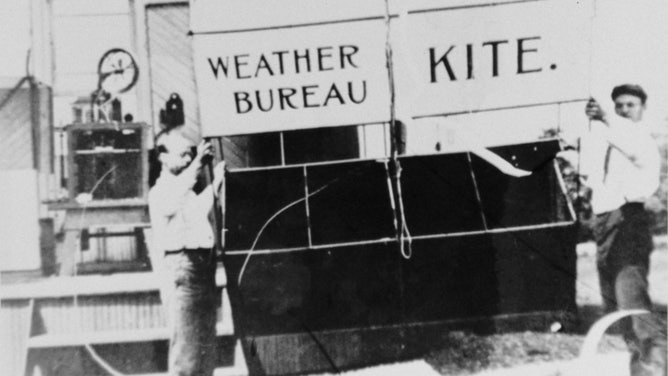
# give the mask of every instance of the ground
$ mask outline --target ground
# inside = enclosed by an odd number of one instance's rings
[[[390,365],[386,365],[348,372],[349,376],[432,375],[518,376],[554,376],[585,375],[628,376],[628,356],[622,339],[613,333],[605,335],[601,342],[596,357],[588,361],[577,360],[586,332],[601,315],[601,301],[595,264],[595,245],[591,243],[578,244],[577,283],[577,301],[581,321],[578,327],[567,333],[557,327],[547,328],[541,332],[521,332],[480,336],[469,333],[457,332],[444,334],[443,344],[422,359]],[[658,310],[665,314],[668,300],[668,236],[655,237],[655,250],[652,254],[650,276],[650,294]],[[583,367],[594,367],[593,370],[583,371]]]
[[[458,346],[433,352],[425,359],[442,375],[467,375],[479,373],[492,375],[491,370],[501,368],[516,367],[531,363],[553,362],[575,359],[578,355],[587,330],[601,315],[601,300],[595,263],[595,245],[591,242],[578,244],[577,283],[577,302],[582,321],[574,333],[531,332],[502,334],[483,337],[464,335]],[[655,237],[655,250],[652,254],[650,276],[650,294],[658,310],[665,312],[668,299],[668,248],[666,236]],[[618,335],[605,335],[599,350],[603,354],[618,354],[622,357],[626,355],[624,343]],[[620,366],[619,362],[608,356],[606,364]],[[620,365],[625,369],[625,361]],[[503,374],[520,374],[516,372]]]

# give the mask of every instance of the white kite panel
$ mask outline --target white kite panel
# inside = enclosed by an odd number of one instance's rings
[[[555,1],[511,3],[500,6],[476,6],[444,11],[428,11],[405,14],[392,23],[392,38],[395,60],[395,77],[397,81],[397,98],[402,107],[401,114],[411,117],[420,117],[557,102],[586,98],[589,91],[589,58],[591,2]],[[568,20],[569,28],[564,28],[564,20]]]
[[[196,76],[201,110],[202,130],[204,136],[215,136],[241,134],[308,128],[360,124],[388,121],[390,97],[385,54],[385,24],[383,19],[334,24],[233,33],[197,35],[194,40]]]

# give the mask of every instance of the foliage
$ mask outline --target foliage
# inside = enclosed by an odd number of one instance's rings
[[[580,226],[578,238],[579,242],[592,240],[592,235],[591,230],[593,215],[591,209],[591,191],[581,179],[578,174],[577,169],[565,160],[558,159],[559,165],[564,181],[567,193],[572,203],[577,215]],[[667,234],[668,228],[668,134],[656,135],[656,137],[661,156],[661,181],[660,186],[656,193],[648,199],[645,205],[653,219],[653,225],[652,230],[655,235]],[[554,129],[549,129],[544,132],[543,138],[555,138],[559,136],[558,132]],[[564,149],[569,146],[563,145]]]

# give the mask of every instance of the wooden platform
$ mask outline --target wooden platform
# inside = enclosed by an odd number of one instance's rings
[[[154,369],[158,372],[166,360],[166,343],[169,336],[159,292],[160,284],[158,276],[152,272],[68,277],[50,277],[26,283],[20,283],[4,286],[0,292],[3,322],[1,326],[3,333],[17,333],[4,337],[9,339],[7,356],[14,374],[20,375],[22,367],[30,375],[37,368],[42,375],[61,374],[52,370],[55,364],[71,357],[75,366],[69,371],[84,370],[91,361],[85,350],[86,345],[106,349],[108,356],[122,358],[122,351],[131,353],[144,348],[147,354],[154,354],[147,361],[159,365]],[[247,372],[240,344],[235,344],[233,322],[229,299],[227,295],[225,272],[221,267],[216,274],[216,282],[221,294],[221,304],[217,312],[218,322],[216,326],[219,343],[230,349],[224,349],[229,365],[217,370],[216,375],[243,375]]]
[[[156,274],[152,272],[138,272],[136,273],[119,273],[108,275],[67,276],[51,277],[25,283],[20,283],[2,286],[0,293],[0,299],[4,300],[25,299],[34,299],[81,296],[131,293],[153,291],[157,292],[160,287],[160,282]],[[216,274],[216,284],[220,287],[226,286],[227,281],[224,269],[219,267]]]

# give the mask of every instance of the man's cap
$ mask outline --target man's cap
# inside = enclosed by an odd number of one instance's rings
[[[615,87],[612,91],[611,98],[614,100],[621,95],[628,94],[640,98],[643,105],[646,101],[647,95],[644,90],[640,85],[634,84],[624,84]]]

